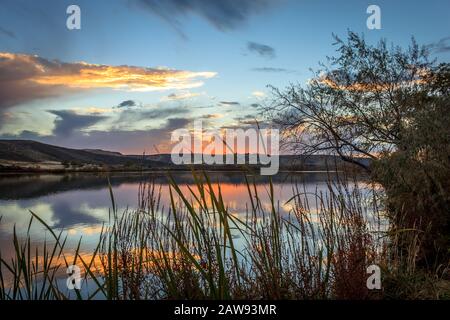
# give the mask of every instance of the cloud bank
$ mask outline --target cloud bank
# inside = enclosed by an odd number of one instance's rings
[[[0,138],[13,139],[28,139],[50,144],[73,148],[101,149],[113,151],[118,150],[125,154],[141,154],[144,150],[148,153],[157,153],[155,152],[168,153],[171,151],[171,134],[173,130],[186,127],[193,121],[191,119],[181,118],[172,118],[164,121],[160,127],[144,130],[127,130],[117,129],[108,131],[92,130],[86,133],[77,128],[71,131],[68,136],[61,136],[55,135],[55,130],[52,135],[43,136],[31,131],[23,131],[19,134],[15,135],[3,135]]]
[[[51,110],[50,113],[57,116],[54,122],[55,126],[53,130],[53,135],[60,137],[67,137],[75,132],[91,126],[107,118],[106,117],[93,115],[80,115],[72,111],[68,110]]]
[[[195,72],[162,68],[148,68],[132,66],[114,66],[85,63],[87,62],[67,63],[54,60],[52,61],[33,55],[19,54],[0,52],[0,99],[0,108],[6,108],[23,103],[39,99],[59,96],[76,91],[102,88],[131,91],[158,91],[170,89],[186,89],[199,87],[204,84],[202,80],[214,77],[216,72]]]

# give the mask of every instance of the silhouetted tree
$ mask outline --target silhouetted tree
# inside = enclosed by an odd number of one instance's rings
[[[425,48],[420,48],[413,40],[409,50],[403,51],[399,48],[388,48],[385,41],[379,42],[377,46],[371,46],[359,35],[349,31],[347,43],[335,36],[338,56],[328,58],[328,64],[321,64],[322,69],[314,73],[314,76],[305,87],[298,85],[291,85],[285,91],[272,87],[274,99],[272,104],[265,110],[270,117],[283,131],[284,136],[283,145],[296,152],[305,153],[337,153],[343,160],[355,163],[355,157],[361,156],[376,159],[386,153],[391,153],[400,147],[405,128],[409,126],[417,106],[414,102],[415,96],[424,90],[424,79],[433,64],[429,62]],[[359,166],[368,169],[367,165],[357,162]]]
[[[283,147],[301,154],[325,153],[338,155],[345,161],[354,163],[370,173],[373,178],[384,186],[387,194],[387,205],[394,229],[419,229],[421,246],[417,260],[429,265],[449,262],[450,244],[450,145],[449,64],[437,65],[435,61],[429,61],[426,47],[419,47],[414,39],[407,50],[387,45],[384,40],[374,46],[367,43],[362,36],[349,31],[347,42],[335,36],[338,56],[328,58],[326,64],[321,64],[321,68],[305,86],[291,85],[283,91],[273,87],[273,102],[264,109],[267,116],[283,131]],[[358,160],[358,156],[371,159],[370,165]],[[407,244],[399,245],[406,248]]]

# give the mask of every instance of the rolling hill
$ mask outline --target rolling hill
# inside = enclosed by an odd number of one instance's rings
[[[129,157],[117,152],[113,152],[95,149],[95,150],[86,149],[80,150],[61,147],[28,140],[0,140],[0,160],[37,163],[44,162],[74,162],[86,164],[94,164],[123,165],[131,163],[138,164],[142,164],[142,157]],[[146,164],[153,164],[157,165],[158,161],[145,160]]]
[[[68,168],[68,164],[84,167],[85,170],[105,165],[117,169],[131,170],[136,168],[145,169],[190,169],[185,165],[177,166],[172,163],[170,154],[142,155],[124,155],[118,152],[107,151],[98,149],[73,149],[51,145],[29,140],[0,140],[0,168],[11,170],[15,169],[27,169],[31,166],[37,166],[44,163],[50,163],[54,166],[59,164],[59,170]],[[322,155],[280,155],[280,169],[291,170],[326,170],[330,168],[349,166],[336,156]],[[208,169],[227,170],[234,170],[242,167],[239,165],[201,165],[200,167]],[[363,162],[368,163],[368,159],[358,159]],[[9,167],[3,165],[7,162]],[[23,163],[30,164],[25,167]]]

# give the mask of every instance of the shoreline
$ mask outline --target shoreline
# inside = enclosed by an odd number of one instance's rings
[[[108,170],[104,171],[88,170],[39,170],[31,171],[33,170],[13,171],[0,171],[0,176],[17,175],[28,175],[51,174],[59,175],[62,174],[91,173],[102,174],[114,174],[129,173],[133,174],[152,173],[159,173],[161,174],[169,172],[178,172],[187,173],[193,171],[190,169],[176,169],[172,168],[168,169],[164,169],[158,168],[159,169],[151,170],[148,169],[144,170]],[[296,169],[294,170],[284,169],[277,172],[280,173],[339,173],[348,171],[350,170],[325,170],[321,169],[313,170],[310,169],[306,170],[300,170]],[[231,170],[223,169],[206,169],[196,168],[197,171],[210,172],[240,173],[246,172],[247,173],[255,173],[251,171],[247,170],[229,169]]]

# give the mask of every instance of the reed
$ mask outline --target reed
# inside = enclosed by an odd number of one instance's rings
[[[174,178],[168,173],[170,200],[170,208],[161,207],[161,187],[150,181],[140,186],[137,209],[118,212],[113,192],[109,188],[111,198],[110,221],[102,230],[96,249],[88,256],[80,254],[80,241],[74,254],[65,249],[66,238],[63,231],[56,232],[33,212],[30,225],[36,220],[49,230],[54,241],[32,251],[32,241],[29,235],[22,241],[13,232],[14,256],[7,261],[0,255],[0,299],[109,299],[114,300],[137,299],[363,299],[384,297],[386,292],[370,292],[366,286],[366,267],[374,263],[381,266],[388,276],[396,266],[388,250],[391,239],[380,228],[383,211],[380,207],[378,195],[374,189],[358,187],[357,183],[346,177],[330,180],[327,192],[307,192],[305,185],[298,184],[292,189],[293,197],[283,204],[275,198],[273,184],[270,180],[266,191],[270,200],[268,205],[262,202],[254,180],[249,176],[245,176],[248,195],[247,211],[243,213],[234,212],[228,208],[221,192],[220,183],[211,181],[207,174],[193,172],[194,187],[189,187],[186,194]],[[83,284],[91,290],[69,292],[58,280],[69,264],[78,264],[83,270]],[[283,215],[279,210],[281,205],[290,207],[289,214]]]

